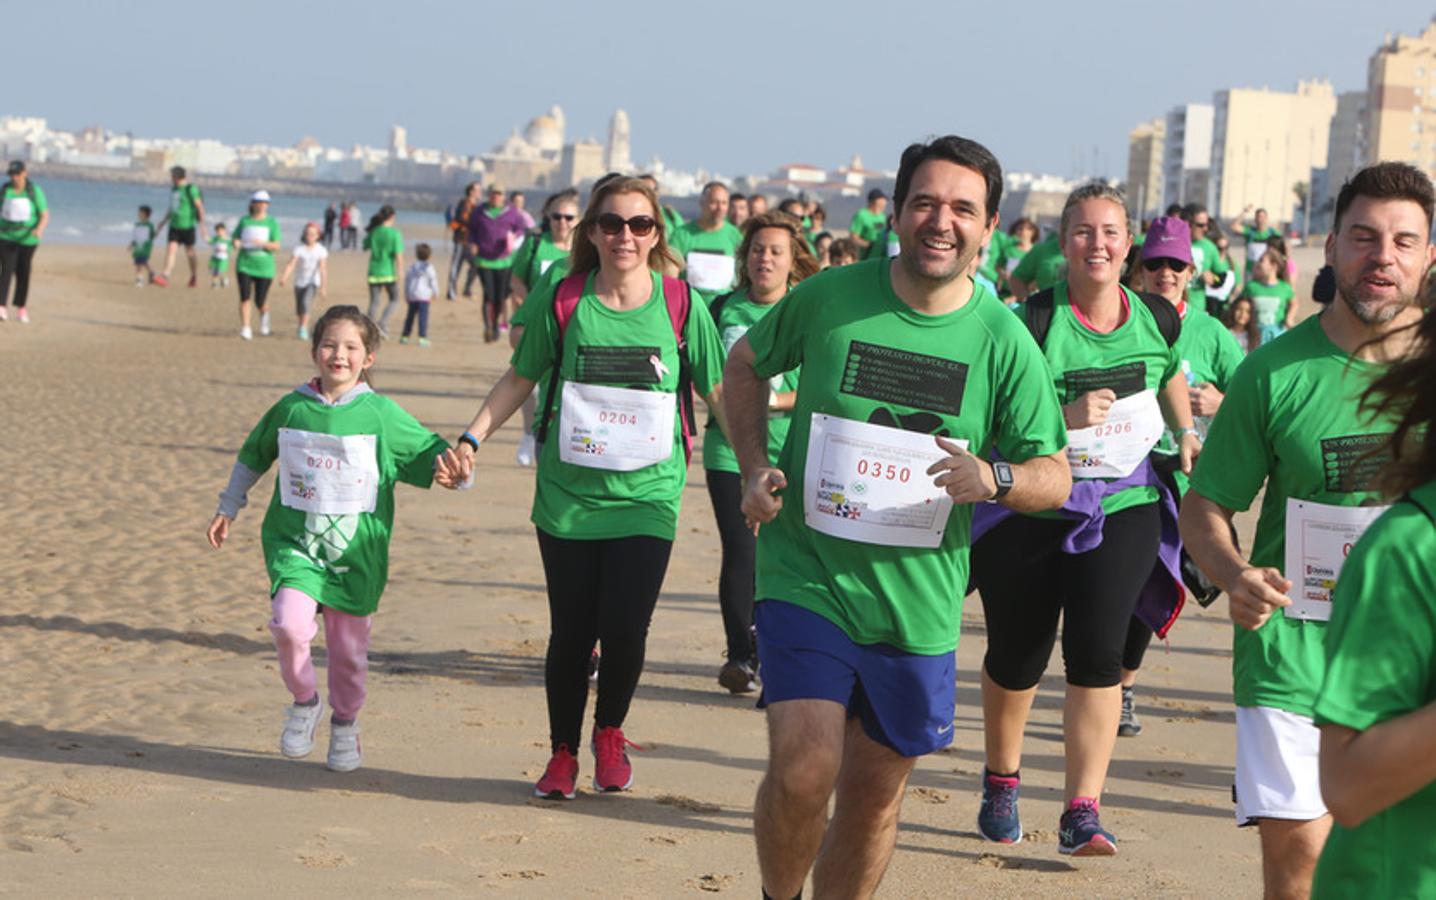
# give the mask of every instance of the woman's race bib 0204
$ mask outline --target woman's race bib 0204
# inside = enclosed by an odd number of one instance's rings
[[[262,249],[262,245],[270,241],[270,228],[266,225],[246,225],[242,230],[240,238],[242,247],[248,250],[257,250]]]
[[[33,214],[33,205],[31,200],[24,196],[9,196],[4,199],[3,204],[0,204],[0,217],[5,221],[15,223],[24,223],[29,221]]]
[[[935,548],[941,543],[953,503],[950,497],[925,470],[947,455],[930,435],[815,413],[811,419],[803,492],[805,522],[814,530],[838,538],[878,545]],[[966,449],[967,440],[953,441]]]
[[[1344,507],[1288,498],[1286,511],[1285,574],[1293,586],[1290,595],[1293,602],[1282,611],[1287,618],[1324,621],[1331,619],[1332,595],[1347,556],[1368,527],[1389,507],[1385,506]]]
[[[374,512],[380,480],[377,458],[377,437],[373,435],[338,436],[281,427],[279,431],[279,481],[277,486],[283,506],[307,512],[328,515],[344,515]]]
[[[1106,421],[1101,424],[1079,429],[1069,429],[1067,455],[1073,477],[1081,479],[1123,478],[1131,474],[1142,462],[1162,435],[1165,427],[1154,390],[1148,389],[1117,401],[1110,407]]]
[[[688,253],[686,261],[687,279],[692,286],[701,290],[713,291],[726,290],[733,284],[736,271],[736,261],[734,257],[716,253],[696,251]]]
[[[676,394],[670,393],[564,382],[560,417],[559,454],[562,461],[583,467],[619,471],[633,471],[665,461],[672,456],[675,446]]]

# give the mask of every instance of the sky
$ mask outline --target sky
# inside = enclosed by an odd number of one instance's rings
[[[5,10],[7,88],[0,114],[44,116],[53,128],[77,130],[91,124],[146,137],[209,137],[232,143],[291,145],[307,135],[331,146],[387,145],[390,125],[406,126],[410,145],[482,153],[555,103],[566,111],[569,138],[605,138],[613,110],[628,110],[636,163],[658,156],[669,166],[733,175],[763,173],[790,162],[836,168],[858,153],[869,168],[894,169],[903,146],[932,134],[957,133],[987,143],[1008,171],[1125,176],[1128,131],[1183,102],[1211,102],[1213,92],[1235,86],[1292,90],[1298,79],[1327,78],[1338,92],[1365,87],[1367,60],[1388,32],[1420,33],[1436,10],[1411,0],[1135,2],[879,0],[675,2],[356,0],[242,0],[232,3],[47,0],[20,5],[12,0]]]

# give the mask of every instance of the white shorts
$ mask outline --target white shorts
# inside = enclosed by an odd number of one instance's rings
[[[1235,813],[1238,825],[1250,825],[1263,818],[1305,821],[1320,818],[1328,813],[1320,792],[1319,771],[1319,730],[1310,718],[1282,710],[1264,707],[1237,707],[1236,712],[1237,749],[1234,786]]]

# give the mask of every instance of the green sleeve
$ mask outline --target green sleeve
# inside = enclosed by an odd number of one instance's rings
[[[685,340],[687,344],[690,363],[693,368],[693,380],[701,395],[706,396],[712,393],[713,389],[722,382],[725,354],[718,331],[707,306],[694,291],[689,314],[685,327]]]
[[[35,208],[37,213],[42,213],[48,211],[48,205],[46,196],[42,188],[38,184],[34,186],[35,192]]]
[[[1035,252],[1037,248],[1035,244],[1023,257],[1008,277],[1025,282],[1034,281],[1037,258],[1040,254]]]
[[[1204,497],[1228,509],[1242,512],[1249,508],[1274,465],[1273,450],[1268,434],[1265,374],[1249,364],[1238,368],[1210,429],[1191,479],[1191,488]]]
[[[1214,358],[1212,362],[1212,368],[1215,386],[1224,393],[1229,389],[1236,371],[1244,358],[1244,354],[1239,343],[1229,329],[1223,325],[1214,330],[1215,337]]]
[[[524,283],[526,288],[531,291],[536,285],[528,283],[529,270],[539,242],[541,237],[532,235],[527,237],[515,253],[512,269],[513,276]]]
[[[524,306],[535,305],[526,322],[524,331],[510,361],[519,376],[535,382],[552,371],[558,336],[558,326],[552,311],[555,298],[557,282],[548,281],[526,299]]]
[[[1214,275],[1224,276],[1231,270],[1231,266],[1227,259],[1223,256],[1217,255],[1215,259],[1215,263],[1210,267]]]
[[[804,290],[804,285],[800,285],[761,320],[748,330],[745,337],[754,354],[753,370],[760,378],[767,378],[799,367],[803,360],[803,340],[807,333],[806,307],[810,306],[811,291]]]
[[[363,250],[372,250],[373,239],[373,231],[365,234],[361,245]]]
[[[1410,502],[1396,504],[1366,532],[1348,557],[1333,596],[1333,611],[1325,639],[1327,668],[1313,711],[1316,724],[1335,724],[1361,731],[1420,708],[1427,702],[1427,690],[1436,667],[1436,607],[1432,600],[1436,587],[1429,566],[1436,553],[1436,531],[1425,515]]]
[[[397,481],[427,489],[432,484],[435,458],[450,446],[440,436],[428,430],[409,413],[391,400],[385,416],[385,441],[395,461]]]
[[[1023,323],[1018,322],[1013,329],[1014,337],[1007,342],[1008,347],[993,403],[996,419],[994,444],[1005,460],[1020,463],[1036,457],[1058,453],[1068,444],[1061,406],[1044,356]]]
[[[266,472],[278,456],[278,430],[287,418],[287,404],[282,400],[269,409],[253,429],[239,451],[238,461],[253,471],[260,473]]]
[[[687,255],[688,239],[687,232],[682,228],[678,228],[674,230],[669,242],[670,249],[677,258],[682,268]]]

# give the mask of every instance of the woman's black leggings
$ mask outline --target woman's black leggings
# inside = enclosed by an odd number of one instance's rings
[[[648,629],[670,558],[672,541],[646,536],[593,540],[579,540],[557,537],[539,529],[536,533],[546,576],[551,620],[545,675],[552,749],[565,745],[575,754],[580,746],[583,714],[589,690],[588,665],[596,642],[602,641],[602,662],[598,676],[595,729],[623,725],[643,668]]]
[[[273,279],[253,276],[237,272],[236,277],[241,302],[249,301],[251,294],[257,307],[262,310],[267,309],[267,297]]]
[[[486,326],[497,329],[505,300],[509,292],[511,277],[511,268],[486,268],[476,265],[483,294],[483,304]]]
[[[0,307],[5,306],[10,298],[10,288],[12,277],[14,281],[13,305],[18,309],[24,308],[27,302],[32,260],[38,245],[25,245],[12,241],[0,240]]]
[[[738,473],[710,470],[704,470],[721,543],[721,567],[719,581],[719,598],[727,645],[727,658],[733,662],[753,661],[756,651],[752,632],[755,592],[756,538],[747,526],[741,509],[742,491],[742,477]]]
[[[984,666],[989,676],[1002,688],[1019,692],[1036,686],[1046,668],[1056,637],[1058,618],[1062,617],[1062,647],[1068,685],[1093,688],[1110,687],[1120,683],[1124,646],[1138,595],[1156,563],[1160,534],[1160,510],[1154,503],[1111,514],[1105,520],[1102,545],[1088,552],[1074,555],[1062,553],[1061,543],[1073,526],[1070,521],[1015,515],[986,534],[972,549],[973,573],[985,610],[988,643]]]

